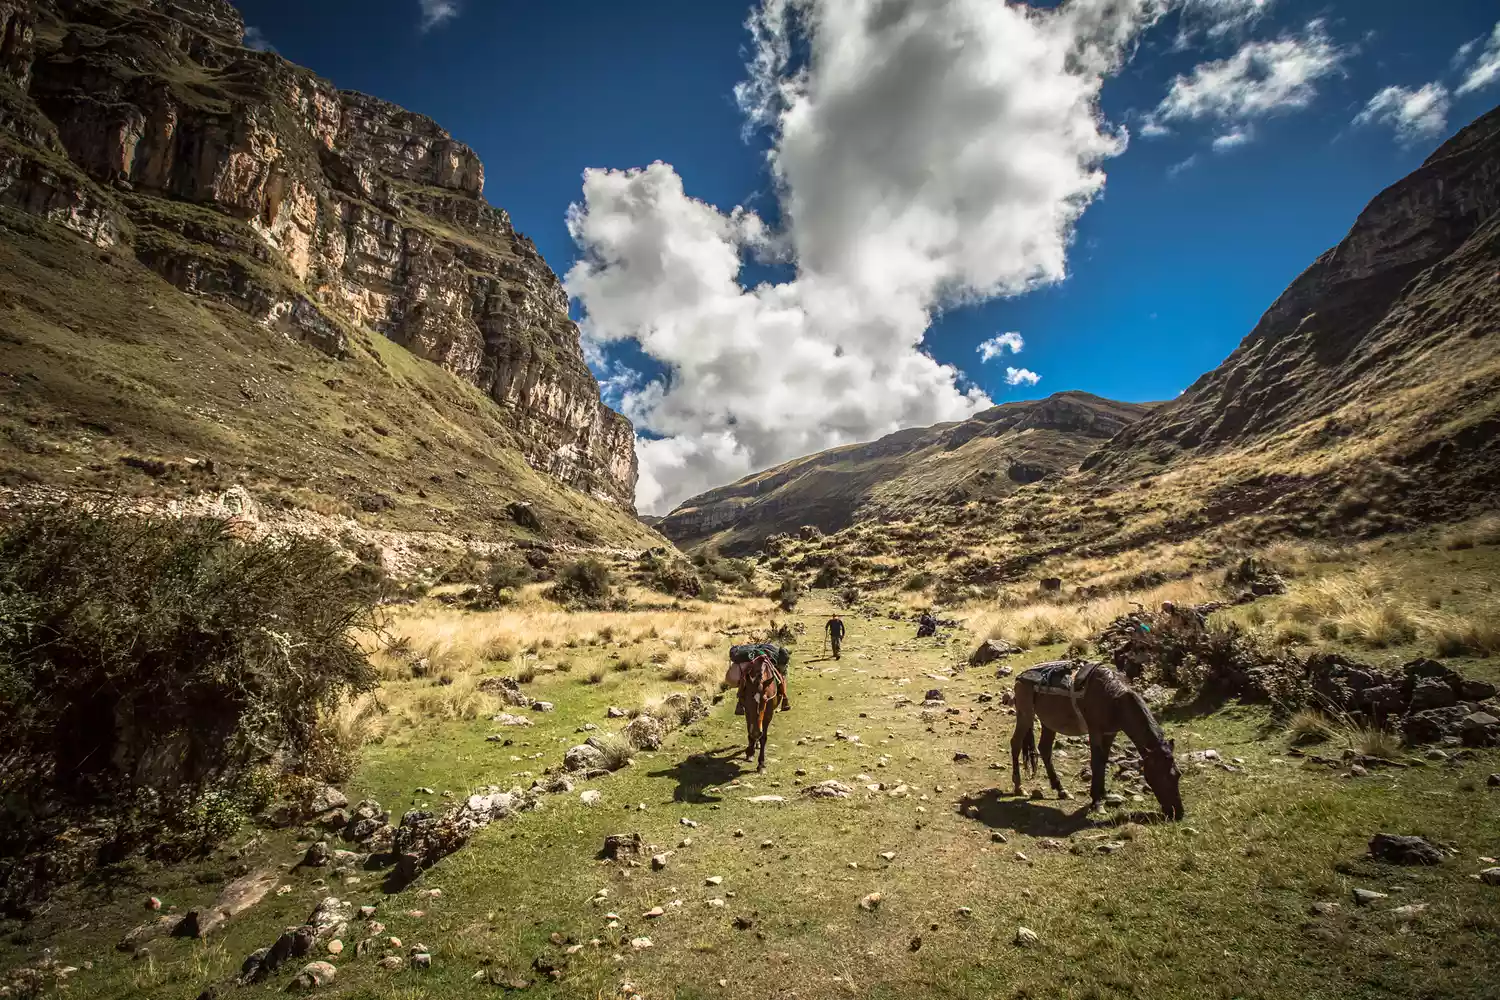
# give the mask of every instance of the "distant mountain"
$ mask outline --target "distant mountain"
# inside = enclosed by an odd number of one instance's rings
[[[1426,520],[1463,514],[1475,506],[1493,505],[1500,486],[1500,108],[1481,117],[1435,151],[1419,169],[1376,196],[1341,242],[1318,259],[1280,296],[1231,356],[1172,402],[1132,425],[1084,462],[1084,469],[1118,481],[1197,462],[1218,463],[1225,483],[1276,474],[1252,508],[1278,498],[1307,509],[1324,503],[1345,520],[1366,506],[1393,517]]]
[[[919,515],[933,506],[996,501],[1020,487],[1070,470],[1101,443],[1146,415],[1151,407],[1108,400],[1082,392],[1061,392],[1045,399],[999,405],[965,421],[900,431],[870,443],[851,445],[800,458],[686,501],[654,526],[684,548],[712,541],[728,554],[754,550],[770,535],[812,525],[831,533],[857,522]]]
[[[584,358],[562,286],[530,241],[483,197],[484,169],[477,155],[434,122],[373,97],[343,90],[275,54],[246,48],[243,18],[226,0],[9,0],[0,11],[0,486],[165,494],[241,485],[285,505],[359,513],[392,526],[538,535],[562,541],[660,543],[633,515],[636,459],[630,422],[604,405]],[[514,503],[531,503],[537,518],[507,516]]]

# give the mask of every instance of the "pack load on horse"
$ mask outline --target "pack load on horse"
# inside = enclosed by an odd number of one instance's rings
[[[734,645],[729,649],[730,665],[723,680],[727,687],[740,688],[747,667],[751,666],[757,658],[767,658],[774,669],[778,683],[781,711],[789,711],[791,706],[787,696],[785,678],[789,667],[790,653],[785,647],[774,643],[763,642]],[[746,715],[743,700],[736,707],[736,715]]]
[[[748,740],[745,756],[748,761],[759,751],[757,771],[764,771],[767,736],[772,717],[777,710],[786,711],[790,708],[786,693],[785,675],[790,657],[784,647],[770,643],[758,643],[731,647],[731,666],[725,680],[732,678],[738,689],[736,713],[746,715]]]
[[[1142,697],[1117,672],[1101,664],[1068,660],[1043,663],[1022,673],[1014,683],[1016,726],[1011,743],[1015,794],[1021,794],[1020,761],[1024,754],[1031,774],[1035,774],[1038,754],[1033,725],[1039,719],[1042,729],[1039,753],[1051,786],[1060,798],[1070,798],[1057,776],[1051,759],[1056,735],[1089,736],[1091,752],[1091,808],[1102,808],[1105,795],[1105,775],[1113,742],[1118,733],[1124,732],[1140,752],[1143,776],[1169,819],[1181,819],[1184,814],[1172,741],[1166,739]]]

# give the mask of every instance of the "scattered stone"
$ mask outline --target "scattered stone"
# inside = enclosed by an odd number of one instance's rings
[[[726,904],[725,900],[721,898],[715,898],[707,900],[706,905],[712,908],[723,908]]]
[[[848,798],[851,794],[851,790],[846,786],[835,780],[826,780],[804,789],[804,793],[814,798]]]
[[[605,859],[618,861],[639,856],[643,851],[642,839],[639,833],[607,835],[601,853]]]
[[[780,804],[785,802],[784,796],[774,795],[761,795],[759,796],[750,797],[747,801],[751,803],[762,804]]]
[[[883,852],[878,856],[888,862],[894,861],[896,857],[896,852]]]
[[[300,991],[312,990],[328,985],[334,981],[337,971],[334,966],[326,962],[318,961],[307,964],[290,985],[290,989]]]
[[[611,706],[607,708],[606,715],[607,718],[614,719],[625,718],[627,714],[625,711],[615,706]]]
[[[430,968],[432,961],[431,954],[425,951],[419,951],[411,955],[410,960],[411,966],[415,969],[425,969]]]
[[[516,727],[529,727],[533,725],[532,720],[526,717],[507,713],[500,713],[491,719],[492,722],[503,726]]]
[[[1409,919],[1417,917],[1429,908],[1429,904],[1422,903],[1404,905],[1396,908],[1391,911],[1392,914],[1405,919]]]
[[[679,820],[680,825],[690,828],[697,828],[699,824],[693,820],[685,817]]]
[[[1009,842],[1006,836],[1003,832],[997,831],[993,831],[991,835],[991,842],[1002,844]]]
[[[968,661],[970,665],[975,666],[985,665],[1011,655],[1015,655],[1023,651],[1019,647],[1001,640],[991,639],[979,645],[970,656]]]
[[[651,857],[650,861],[652,869],[656,871],[662,870],[667,866],[668,856],[666,853],[659,853]]]
[[[1407,836],[1378,833],[1369,841],[1369,852],[1373,858],[1395,864],[1406,865],[1439,865],[1446,859],[1443,851],[1420,836]]]
[[[333,939],[327,943],[326,949],[330,955],[340,955],[344,949],[343,941],[337,939]]]
[[[1013,853],[1016,860],[1023,863],[1029,863],[1030,859],[1024,852],[1018,851]]]
[[[307,867],[322,867],[328,865],[332,858],[332,851],[329,844],[325,841],[318,841],[309,847],[300,864]]]
[[[1487,782],[1487,786],[1493,788],[1500,787],[1500,773],[1493,773],[1488,776]]]
[[[971,755],[965,752],[960,751],[954,753],[953,760],[956,762],[972,761]]]
[[[768,849],[774,847],[774,840],[766,839],[761,842],[760,847],[763,849]]]
[[[631,939],[631,948],[638,951],[653,948],[653,943],[649,937],[642,936]]]
[[[1355,904],[1364,907],[1371,906],[1379,900],[1388,898],[1387,894],[1359,888],[1355,888],[1352,893]]]
[[[1122,796],[1117,793],[1107,793],[1104,799],[1105,805],[1111,807],[1118,807],[1124,805],[1126,800]]]
[[[1126,844],[1122,841],[1112,841],[1100,844],[1096,848],[1097,852],[1103,854],[1112,854],[1124,848]]]
[[[147,909],[155,911],[162,909],[162,901],[157,897],[153,897],[148,898],[146,905]],[[1491,776],[1494,777],[1500,777],[1500,776]]]
[[[581,802],[586,806],[591,807],[598,806],[602,801],[602,792],[595,789],[590,789],[582,792],[579,797]]]
[[[1023,926],[1018,928],[1014,941],[1015,945],[1022,947],[1033,947],[1039,943],[1039,936],[1033,931]]]
[[[564,768],[569,771],[587,771],[604,770],[606,759],[604,753],[595,747],[586,743],[571,748],[565,752],[563,764]]]
[[[531,703],[530,707],[533,711],[541,713],[552,712],[555,707],[553,703],[545,701],[537,700]]]
[[[861,899],[859,904],[861,908],[867,911],[874,911],[880,906],[883,900],[882,894],[878,892],[874,892],[867,895]]]
[[[1310,913],[1322,916],[1330,916],[1338,912],[1341,907],[1339,903],[1330,901],[1316,901],[1310,905]]]
[[[1482,871],[1479,875],[1479,879],[1487,885],[1500,886],[1500,867],[1493,867]]]
[[[743,916],[737,916],[732,920],[732,925],[735,929],[743,931],[751,929],[754,925],[754,921],[750,918]]]
[[[659,906],[656,906],[642,914],[643,919],[657,919],[663,916],[665,912],[663,908]]]
[[[709,886],[718,886],[722,884],[724,880],[722,876],[711,876],[705,879],[705,884]]]
[[[376,963],[379,968],[391,971],[396,971],[405,967],[405,958],[395,955],[390,955],[382,958]]]
[[[694,840],[690,837],[686,837],[681,840],[678,845],[678,849],[684,849],[692,846]]]
[[[664,723],[652,716],[643,714],[631,720],[621,731],[621,735],[637,750],[653,751],[660,749],[667,735]]]

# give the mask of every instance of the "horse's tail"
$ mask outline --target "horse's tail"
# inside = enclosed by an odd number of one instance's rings
[[[1022,752],[1029,774],[1033,777],[1037,774],[1039,762],[1039,755],[1036,740],[1034,723],[1028,722],[1023,737]]]

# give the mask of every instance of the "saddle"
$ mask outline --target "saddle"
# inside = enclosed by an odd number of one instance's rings
[[[1068,698],[1080,728],[1087,733],[1088,725],[1079,706],[1079,697],[1098,664],[1085,661],[1062,660],[1043,663],[1024,672],[1018,677],[1018,683],[1023,681],[1031,685],[1037,693],[1054,695]]]

